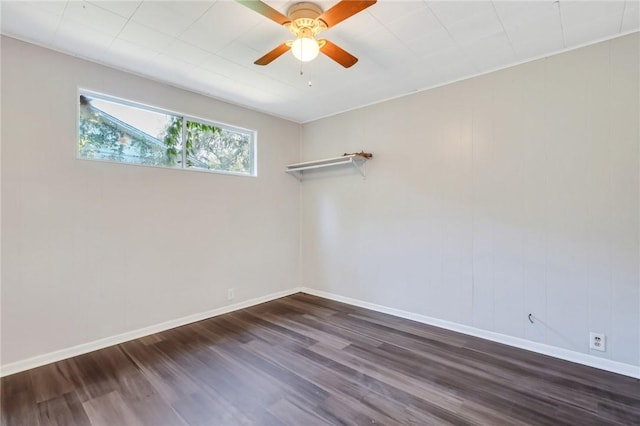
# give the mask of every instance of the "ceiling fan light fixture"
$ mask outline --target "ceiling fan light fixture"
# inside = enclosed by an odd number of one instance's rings
[[[316,39],[318,34],[336,25],[376,3],[378,0],[342,0],[324,12],[320,5],[307,1],[297,2],[288,7],[287,16],[260,0],[235,0],[287,29],[295,38],[282,43],[258,59],[254,63],[261,66],[269,64],[289,50],[291,50],[294,57],[303,62],[307,62],[316,58],[321,51],[325,55],[345,68],[352,66],[359,60],[343,49],[328,40],[322,38]]]
[[[319,45],[317,41],[312,37],[306,37],[302,36],[304,37],[299,37],[295,40],[293,42],[291,46],[291,50],[294,56],[299,60],[303,62],[308,62],[314,59],[318,56],[319,52]]]

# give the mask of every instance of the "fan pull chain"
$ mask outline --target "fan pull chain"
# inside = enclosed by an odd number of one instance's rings
[[[304,74],[303,63],[304,62],[300,61],[300,70],[299,72],[302,77]],[[313,85],[312,81],[310,78],[307,83],[308,87],[312,87]]]

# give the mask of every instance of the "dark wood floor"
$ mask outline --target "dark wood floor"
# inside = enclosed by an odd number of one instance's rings
[[[300,293],[284,298],[3,378],[1,382],[3,425],[289,425],[386,424],[447,425],[510,425],[523,424],[546,425],[640,424],[640,381],[359,308]]]

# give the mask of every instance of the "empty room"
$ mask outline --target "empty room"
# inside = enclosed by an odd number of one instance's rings
[[[88,425],[126,426],[247,425],[640,425],[640,0],[615,1],[235,0],[179,1],[1,1],[0,78],[1,82],[0,421],[3,426]]]

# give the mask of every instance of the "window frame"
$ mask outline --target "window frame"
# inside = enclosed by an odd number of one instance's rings
[[[79,87],[76,96],[76,134],[75,145],[76,159],[81,160],[101,162],[107,163],[175,170],[210,173],[243,177],[249,177],[253,178],[258,177],[258,155],[257,130],[242,127],[219,122],[189,114],[178,112],[171,110],[150,105],[144,103],[109,95],[96,91]],[[162,114],[173,115],[171,116],[182,118],[182,144],[181,163],[179,167],[170,167],[159,165],[128,162],[105,159],[96,159],[79,156],[78,142],[80,138],[80,110],[79,99],[81,95],[98,98],[105,101]],[[249,136],[250,146],[251,169],[249,173],[192,167],[186,167],[187,148],[186,137],[188,121],[191,121],[220,128],[224,130],[232,132],[245,133]]]

